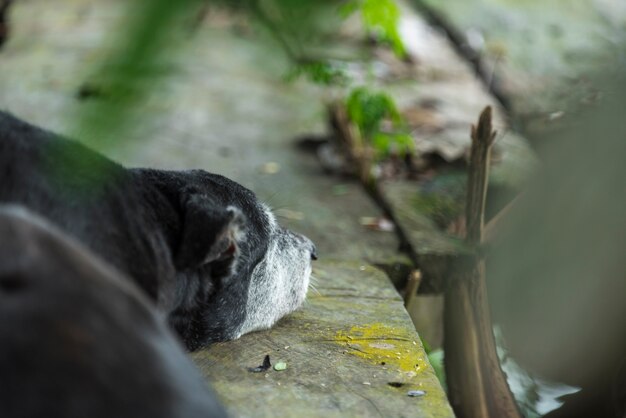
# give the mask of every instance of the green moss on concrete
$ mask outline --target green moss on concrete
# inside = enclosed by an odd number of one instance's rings
[[[319,292],[310,291],[304,307],[283,319],[272,329],[246,335],[236,341],[216,345],[194,354],[194,359],[206,374],[217,392],[227,405],[232,405],[233,416],[272,416],[272,412],[262,405],[283,405],[290,416],[314,417],[322,415],[333,417],[387,416],[448,417],[452,416],[446,397],[431,366],[400,298],[383,273],[376,268],[358,261],[320,260],[315,267]],[[246,368],[259,366],[267,353],[271,356],[272,365],[281,360],[288,364],[288,369],[280,372],[271,370],[266,373],[249,373]],[[407,397],[408,390],[422,390],[427,393],[419,398]],[[391,387],[390,382],[401,383],[400,387]]]

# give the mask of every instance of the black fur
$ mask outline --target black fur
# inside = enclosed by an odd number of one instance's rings
[[[269,235],[267,215],[253,193],[242,186],[221,176],[197,170],[179,172],[145,169],[127,169],[73,141],[63,139],[0,111],[0,204],[12,203],[22,205],[44,217],[83,243],[90,249],[133,279],[168,317],[190,350],[211,342],[234,338],[238,328],[246,317],[246,300],[251,272],[267,251]],[[245,240],[235,241],[238,230],[245,230]]]

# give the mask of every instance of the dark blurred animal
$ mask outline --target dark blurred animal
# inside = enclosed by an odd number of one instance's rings
[[[58,418],[191,418],[226,417],[225,413],[168,328],[164,320],[148,300],[130,281],[101,261],[82,246],[41,218],[21,207],[5,206],[0,208],[0,416],[4,418],[30,418],[35,417]]]
[[[524,368],[546,379],[581,388],[578,392],[565,396],[563,406],[545,415],[550,418],[577,417],[626,417],[626,265],[624,255],[626,247],[626,169],[623,161],[626,154],[626,80],[623,65],[617,76],[605,74],[588,82],[603,93],[598,103],[564,117],[563,127],[534,142],[542,145],[542,165],[500,225],[500,236],[492,242],[490,296],[495,317],[500,325],[511,355]]]

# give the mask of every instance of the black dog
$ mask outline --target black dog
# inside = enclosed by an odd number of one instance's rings
[[[171,333],[161,315],[157,313],[147,299],[131,282],[103,263],[83,247],[39,217],[20,207],[5,206],[0,210],[0,416],[7,418],[47,417],[52,418],[135,418],[139,417],[176,418],[225,417],[225,413]]]
[[[0,112],[0,203],[12,203],[24,206],[39,214],[76,238],[119,270],[129,275],[156,303],[159,309],[165,313],[190,350],[211,342],[237,338],[245,332],[270,327],[280,318],[298,308],[305,298],[311,269],[310,260],[316,258],[314,245],[306,238],[280,227],[268,208],[259,202],[253,193],[242,186],[223,177],[198,170],[178,172],[143,169],[126,169],[77,143],[59,137]]]

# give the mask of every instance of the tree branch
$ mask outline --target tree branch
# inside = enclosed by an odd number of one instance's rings
[[[457,416],[463,418],[477,417],[496,418],[519,418],[521,415],[499,364],[486,291],[485,262],[482,254],[476,253],[458,257],[449,278],[445,295],[444,328],[445,335],[444,345],[446,360],[445,364],[450,400]],[[481,114],[477,125],[472,127],[471,133],[472,141],[468,178],[466,214],[467,233],[466,240],[469,246],[475,250],[479,247],[482,241],[485,205],[489,168],[490,152],[496,133],[492,129],[492,110],[488,106]]]

